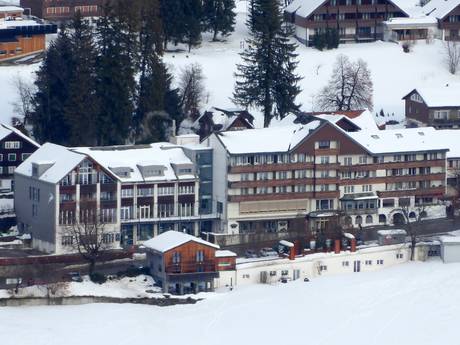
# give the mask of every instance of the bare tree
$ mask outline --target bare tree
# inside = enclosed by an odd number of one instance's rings
[[[361,59],[354,61],[350,61],[348,57],[344,55],[339,55],[335,63],[331,79],[329,81],[328,85],[323,88],[317,96],[317,103],[316,107],[322,111],[344,111],[366,109],[373,110],[373,84],[371,78],[371,74],[366,62]]]
[[[445,61],[449,71],[452,74],[456,74],[457,71],[460,64],[460,44],[457,43],[459,42],[453,41],[446,41],[445,44]]]
[[[411,246],[411,251],[410,260],[414,262],[415,256],[415,250],[418,239],[420,235],[421,226],[423,221],[426,216],[425,206],[423,205],[417,207],[411,211],[410,205],[404,205],[392,211],[395,212],[399,212],[402,216],[402,224],[397,224],[403,226],[407,233],[410,238]]]
[[[16,90],[17,96],[16,101],[12,102],[13,108],[15,112],[20,119],[20,123],[21,122],[25,123],[30,116],[33,109],[33,102],[34,88],[33,84],[28,82],[18,75],[13,80],[13,84]]]
[[[186,116],[194,116],[199,113],[200,106],[206,99],[206,91],[204,83],[204,77],[201,65],[196,62],[185,67],[181,72],[179,76],[179,82],[180,104],[183,111]]]
[[[81,257],[89,263],[89,275],[91,276],[94,272],[96,263],[101,259],[103,252],[111,248],[112,241],[108,237],[115,235],[108,231],[105,220],[102,214],[95,211],[95,205],[90,205],[87,207],[83,207],[81,210],[79,219],[75,219],[72,224],[67,227],[66,228],[63,235],[70,239],[73,249],[81,255]]]

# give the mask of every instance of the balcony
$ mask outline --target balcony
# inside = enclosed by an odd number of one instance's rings
[[[435,196],[439,197],[445,195],[445,186],[439,186],[441,187],[422,188],[418,188],[402,190],[391,190],[376,192],[380,198],[393,197],[416,196]]]
[[[201,262],[191,261],[185,261],[187,262],[182,262],[174,264],[167,265],[165,268],[165,272],[168,274],[189,274],[216,273],[216,265],[214,261],[205,261]]]

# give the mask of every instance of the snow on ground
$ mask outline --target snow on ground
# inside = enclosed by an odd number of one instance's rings
[[[305,111],[313,110],[313,97],[327,83],[337,56],[342,53],[353,59],[361,58],[367,62],[370,68],[374,85],[374,112],[378,112],[383,108],[385,112],[390,114],[390,118],[401,119],[404,115],[404,104],[401,98],[414,88],[422,86],[432,87],[460,81],[460,77],[450,75],[444,63],[443,43],[435,40],[431,45],[421,41],[414,45],[412,53],[404,53],[400,45],[388,42],[378,42],[362,44],[345,44],[334,50],[322,52],[300,45],[298,49],[300,63],[298,71],[304,78],[301,84],[303,90],[298,99]],[[234,84],[233,75],[240,60],[239,54],[243,49],[247,31],[245,24],[247,18],[246,1],[237,1],[237,30],[224,42],[210,42],[210,34],[205,34],[201,48],[193,49],[190,54],[186,51],[165,53],[165,61],[176,76],[188,63],[201,63],[206,78],[205,82],[209,96],[205,107],[234,107],[231,101]],[[14,113],[12,103],[16,96],[12,80],[19,74],[30,80],[39,65],[24,66],[0,67],[0,121],[8,122]],[[262,122],[259,115],[256,125],[261,126]],[[175,49],[170,44],[169,49]]]
[[[241,344],[347,344],[362,345],[415,344],[421,345],[436,344],[453,345],[458,343],[458,324],[460,320],[460,264],[443,264],[439,261],[424,263],[410,263],[379,271],[318,278],[308,283],[300,281],[276,285],[256,285],[238,289],[228,293],[215,294],[210,298],[193,305],[181,305],[170,307],[135,305],[98,304],[60,307],[20,307],[2,308],[0,312],[1,340],[2,345],[20,345],[89,344],[132,344],[157,343],[201,345],[212,344],[230,345]]]
[[[109,280],[103,284],[92,283],[86,276],[84,282],[72,282],[49,286],[52,289],[56,289],[55,297],[68,296],[89,296],[126,298],[160,297],[152,293],[160,293],[161,289],[155,286],[152,277],[141,275],[133,278],[127,277],[120,279]],[[44,285],[42,286],[33,286],[24,288],[20,288],[15,297],[46,297],[48,294],[48,287]],[[0,290],[0,298],[6,298],[10,296],[8,290]],[[148,290],[151,292],[146,292]]]

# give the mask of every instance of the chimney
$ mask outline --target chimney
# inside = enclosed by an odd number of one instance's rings
[[[339,254],[341,250],[341,241],[337,239],[336,239],[334,243],[334,252],[335,254]]]
[[[296,247],[294,246],[290,248],[289,249],[289,260],[295,260],[296,252]]]
[[[351,239],[351,252],[356,252],[356,239]]]

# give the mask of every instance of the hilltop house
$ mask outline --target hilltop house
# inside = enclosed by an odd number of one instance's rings
[[[83,17],[89,18],[98,17],[102,14],[103,7],[107,0],[20,0],[20,5],[25,8],[30,8],[32,15],[47,20],[54,22],[61,22],[71,20],[77,11],[79,11]]]
[[[4,124],[0,124],[0,191],[5,192],[10,192],[14,190],[14,182],[13,178],[15,169],[41,146],[16,128]]]
[[[446,85],[441,87],[430,87],[416,88],[403,97],[405,104],[405,113],[408,126],[432,126],[436,128],[460,128],[460,85]]]

